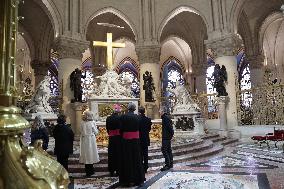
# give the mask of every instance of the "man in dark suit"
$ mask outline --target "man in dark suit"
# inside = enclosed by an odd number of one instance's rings
[[[139,107],[138,111],[139,113],[140,122],[139,125],[139,129],[140,143],[142,155],[143,160],[144,168],[145,173],[147,173],[148,165],[148,146],[150,146],[150,140],[149,133],[151,129],[151,125],[152,125],[151,119],[145,116],[145,108],[143,107]]]
[[[120,131],[121,137],[121,162],[119,172],[119,181],[120,185],[124,185],[128,186],[132,184],[137,185],[141,185],[144,181],[145,175],[142,162],[140,145],[139,134],[139,119],[138,115],[134,114],[136,107],[134,103],[129,103],[128,108],[128,113],[121,116],[121,127]]]
[[[121,151],[120,147],[121,143],[121,138],[120,134],[121,122],[119,112],[120,114],[121,108],[118,104],[115,104],[114,107],[113,112],[106,120],[106,127],[107,131],[109,138],[108,136],[109,141],[108,146],[108,169],[110,173],[111,176],[115,176],[115,171],[117,176],[119,173],[120,152]]]
[[[57,120],[57,124],[54,129],[53,131],[53,135],[55,139],[55,144],[54,153],[57,157],[57,161],[68,171],[68,161],[69,155],[73,153],[73,148],[74,134],[71,128],[66,123],[66,116],[64,115],[59,115],[58,119]]]
[[[172,124],[172,120],[171,120],[166,107],[163,107],[160,111],[161,116],[162,120],[162,148],[161,148],[163,155],[165,159],[165,166],[160,170],[162,171],[169,170],[167,169],[173,168],[173,158],[171,146],[171,140],[174,134],[174,132]]]

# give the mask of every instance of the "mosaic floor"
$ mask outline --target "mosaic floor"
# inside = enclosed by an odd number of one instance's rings
[[[174,189],[178,188],[191,189],[269,189],[284,189],[284,154],[281,149],[263,147],[250,143],[240,143],[225,147],[225,150],[217,155],[201,158],[183,163],[175,164],[173,169],[168,172],[159,172],[160,167],[154,167],[150,169],[146,176],[148,180],[140,187],[128,187],[131,189]],[[118,182],[117,178],[105,177],[100,178],[90,178],[86,179],[82,178],[77,179],[73,179],[73,184],[69,188],[80,189],[92,188],[103,189],[108,189],[113,188],[124,189],[126,188],[118,186],[117,182]]]

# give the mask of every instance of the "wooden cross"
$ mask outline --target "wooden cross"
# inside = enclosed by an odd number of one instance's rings
[[[113,61],[113,48],[123,48],[125,47],[125,43],[113,43],[112,40],[112,33],[107,33],[107,42],[99,41],[93,41],[93,46],[102,46],[107,47],[107,67],[110,71],[112,69]]]

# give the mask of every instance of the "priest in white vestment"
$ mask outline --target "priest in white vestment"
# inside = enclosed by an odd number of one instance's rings
[[[89,177],[94,174],[94,169],[93,164],[99,162],[99,158],[96,140],[96,135],[98,134],[98,130],[95,121],[94,121],[92,112],[88,111],[85,111],[83,115],[81,126],[80,145],[80,153],[79,162],[85,164],[85,168],[86,176]]]

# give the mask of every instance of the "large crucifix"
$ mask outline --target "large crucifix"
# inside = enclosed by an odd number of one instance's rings
[[[112,33],[107,33],[107,42],[99,41],[93,41],[93,46],[102,46],[107,47],[107,67],[110,71],[112,69],[113,61],[113,48],[123,48],[125,47],[125,43],[113,43],[112,40]]]

